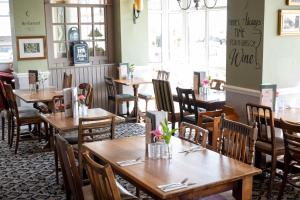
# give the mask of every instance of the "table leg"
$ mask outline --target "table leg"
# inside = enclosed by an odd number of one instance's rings
[[[138,89],[139,85],[133,85],[134,96],[136,97],[136,101],[135,101],[133,109],[131,113],[130,112],[130,117],[134,117],[136,118],[136,122],[138,122],[138,111],[139,113],[138,104]]]
[[[253,177],[251,176],[246,176],[234,186],[233,191],[233,196],[238,200],[250,200],[252,199],[252,195]]]

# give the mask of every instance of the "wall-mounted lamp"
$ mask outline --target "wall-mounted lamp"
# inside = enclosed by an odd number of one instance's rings
[[[140,14],[140,13],[143,9],[143,0],[134,0],[133,9],[133,23],[136,24],[136,19],[139,18]]]

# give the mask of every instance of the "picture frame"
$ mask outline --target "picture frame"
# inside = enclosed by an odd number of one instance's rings
[[[119,69],[118,67],[119,71],[119,79],[126,79],[128,78],[129,70],[128,72],[129,64],[130,63],[119,63]]]
[[[279,10],[278,13],[278,34],[282,36],[285,35],[300,35],[300,10]]]
[[[261,89],[260,104],[262,105],[271,107],[274,112],[275,110],[276,101],[276,97],[277,85],[276,84],[261,84]]]
[[[300,0],[286,0],[286,4],[289,5],[300,5]]]
[[[18,36],[16,37],[17,55],[17,60],[29,60],[42,59],[46,59],[47,52],[46,41],[46,37],[44,36]]]

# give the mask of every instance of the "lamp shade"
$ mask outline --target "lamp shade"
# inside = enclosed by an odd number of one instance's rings
[[[135,10],[139,12],[143,10],[143,0],[134,0]]]

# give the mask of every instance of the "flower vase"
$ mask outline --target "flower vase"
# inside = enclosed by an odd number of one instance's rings
[[[164,143],[164,146],[162,156],[163,154],[162,158],[165,159],[171,159],[172,157],[172,145],[169,143],[170,144]]]
[[[86,116],[87,114],[88,107],[85,105],[84,104],[80,104],[78,111],[79,111],[79,115],[82,116]]]

